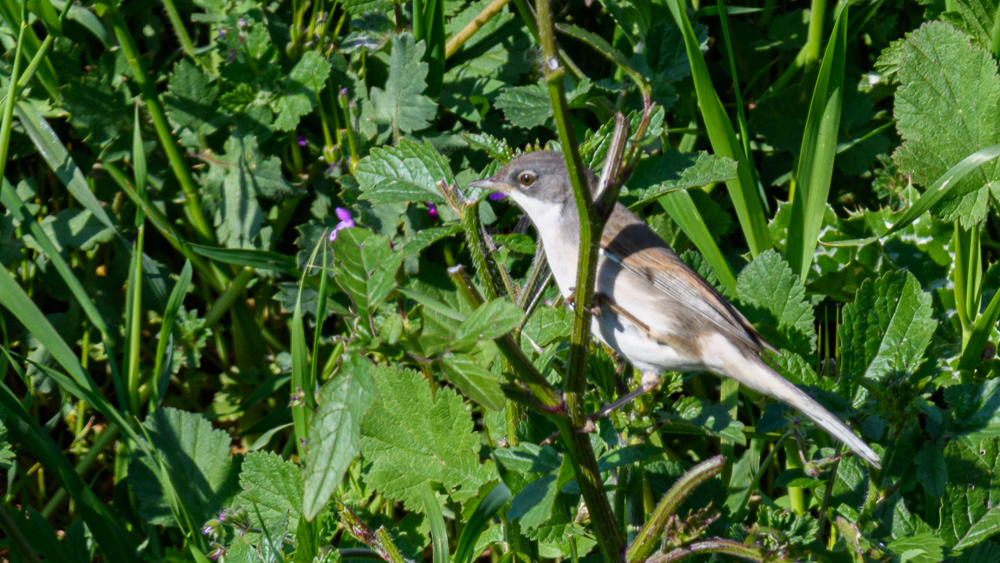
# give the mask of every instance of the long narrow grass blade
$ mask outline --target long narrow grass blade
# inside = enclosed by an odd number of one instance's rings
[[[33,106],[26,102],[20,102],[15,106],[15,111],[26,133],[52,170],[60,179],[74,198],[103,224],[117,232],[116,227],[97,198],[90,189],[83,172],[72,159],[68,151],[48,123]]]
[[[797,273],[804,282],[811,267],[829,193],[837,147],[837,143],[844,89],[844,80],[847,43],[846,32],[849,12],[845,6],[836,20],[829,45],[823,58],[810,106],[791,195],[791,214],[786,255],[793,272]]]
[[[971,370],[982,361],[982,356],[990,334],[1000,318],[1000,291],[997,291],[984,311],[976,321],[972,331],[962,353],[962,357],[959,363],[959,369],[966,370]]]
[[[39,67],[36,77],[46,92],[57,104],[61,102],[61,95],[58,88],[58,78],[51,62],[47,58]],[[21,15],[22,3],[17,0],[0,0],[0,18],[3,18],[12,30],[19,30],[22,20]],[[41,41],[32,27],[28,26],[24,38],[24,57],[32,59],[41,47]]]
[[[139,355],[141,347],[141,320],[142,274],[143,230],[140,226],[139,238],[134,246],[129,270],[128,285],[126,292],[125,307],[125,331],[126,335],[124,365],[122,371],[126,376],[128,399],[127,403],[128,413],[138,417],[140,410],[140,396],[139,389],[141,377],[139,366]]]
[[[190,261],[186,261],[184,266],[167,302],[164,312],[156,354],[153,375],[156,381],[150,400],[149,412],[153,411],[159,404],[164,392],[171,373],[171,356],[169,346],[174,325],[181,306],[191,282],[193,269]]]
[[[454,556],[455,563],[470,563],[475,555],[473,550],[478,539],[493,517],[511,499],[511,492],[501,481],[481,500],[466,523],[458,540]]]
[[[951,190],[964,177],[978,168],[1000,156],[1000,144],[996,144],[975,152],[953,166],[938,178],[930,188],[925,191],[917,201],[902,214],[891,227],[868,238],[837,241],[821,241],[824,245],[838,247],[861,246],[869,244],[903,229],[927,211]]]
[[[122,531],[127,528],[96,495],[86,482],[77,474],[69,460],[62,454],[59,447],[24,408],[11,390],[0,380],[0,403],[4,410],[20,419],[21,424],[15,423],[12,418],[8,418],[7,430],[12,438],[24,448],[53,476],[57,479],[77,504],[77,510],[93,535],[106,559],[110,561],[131,561],[136,559],[135,542]],[[6,271],[0,277],[7,277]]]
[[[714,89],[709,71],[697,38],[684,10],[677,0],[666,1],[682,33],[702,116],[713,150],[717,154],[731,158],[738,162],[737,178],[726,182],[727,187],[752,256],[756,256],[773,245],[757,187],[750,170],[751,163],[747,160],[733,127],[718,95]]]
[[[21,323],[46,349],[52,356],[66,371],[66,375],[39,365],[40,369],[51,375],[59,384],[76,397],[85,401],[110,420],[122,426],[122,431],[130,438],[134,439],[135,435],[125,418],[105,398],[102,391],[83,368],[80,362],[71,349],[30,298],[14,280],[7,269],[0,265],[0,305],[10,311]],[[116,389],[121,399],[125,399],[124,389]]]
[[[424,506],[424,513],[429,519],[433,551],[433,563],[450,563],[448,547],[448,537],[447,530],[440,507],[430,486],[425,486],[422,491],[422,498]]]
[[[735,291],[736,285],[736,280],[734,272],[713,238],[708,227],[694,203],[689,193],[683,190],[679,190],[662,195],[658,201],[671,218],[680,226],[682,230],[695,245],[706,260],[713,268],[720,283],[730,291]]]

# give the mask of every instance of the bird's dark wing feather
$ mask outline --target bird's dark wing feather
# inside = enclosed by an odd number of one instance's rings
[[[646,280],[667,297],[682,306],[696,310],[702,318],[743,347],[758,353],[763,349],[777,350],[760,336],[747,319],[685,263],[676,254],[666,243],[639,218],[619,203],[612,214],[605,229],[602,242],[607,257],[620,263],[625,270]]]

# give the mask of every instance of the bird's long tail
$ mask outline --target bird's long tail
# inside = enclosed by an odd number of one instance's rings
[[[729,351],[737,353],[725,353],[716,355],[718,371],[759,392],[775,398],[797,409],[851,449],[860,457],[876,468],[880,468],[880,456],[832,413],[823,407],[807,394],[769,367],[759,358],[748,358],[737,351],[733,345]]]

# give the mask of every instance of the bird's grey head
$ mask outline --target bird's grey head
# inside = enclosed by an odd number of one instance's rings
[[[568,204],[574,205],[574,199],[562,153],[553,151],[535,151],[520,156],[507,164],[491,177],[470,183],[470,186],[479,187],[504,193],[508,195],[535,220],[536,210],[543,208],[560,208]],[[585,170],[585,177],[590,186],[596,185],[590,170]]]

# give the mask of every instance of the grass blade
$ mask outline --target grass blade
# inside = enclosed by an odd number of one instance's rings
[[[754,257],[773,246],[756,183],[750,171],[751,164],[742,149],[731,122],[713,85],[709,71],[693,28],[678,0],[667,0],[668,5],[683,35],[686,50],[691,66],[692,76],[703,120],[714,152],[738,161],[737,178],[726,182],[727,187],[750,251]]]
[[[111,220],[101,203],[92,192],[83,172],[72,159],[68,151],[49,124],[37,111],[33,106],[26,102],[16,104],[15,111],[25,131],[46,162],[76,200],[103,224],[117,232],[117,228]]]
[[[156,380],[156,384],[153,388],[148,411],[152,412],[159,405],[166,387],[171,371],[170,362],[163,359],[169,359],[167,347],[171,341],[171,336],[178,313],[191,282],[192,276],[192,266],[190,261],[186,261],[179,277],[171,293],[164,311],[163,319],[155,359],[153,375]]]
[[[694,203],[689,193],[683,190],[679,190],[662,195],[658,201],[671,218],[680,226],[682,230],[695,245],[706,260],[713,268],[720,283],[729,290],[735,291],[736,285],[736,277],[730,265],[716,243],[708,227]]]
[[[927,211],[951,190],[965,176],[1000,156],[1000,144],[996,144],[975,152],[953,166],[938,178],[931,187],[926,190],[917,201],[902,214],[891,227],[868,238],[826,242],[822,241],[824,245],[837,247],[864,246],[903,229]]]
[[[434,494],[429,485],[422,490],[422,496],[424,507],[424,513],[429,519],[433,551],[433,563],[450,563],[447,529],[442,514],[441,509]]]
[[[848,11],[846,5],[836,20],[829,45],[823,58],[810,106],[796,171],[790,194],[792,208],[788,237],[786,257],[792,269],[804,283],[811,267],[829,193],[837,147],[837,142],[844,91],[844,82],[847,42]]]
[[[47,471],[57,479],[77,504],[77,510],[87,525],[108,561],[130,561],[136,559],[135,542],[123,531],[127,528],[96,495],[86,482],[77,474],[69,460],[61,452],[59,447],[21,404],[10,389],[0,380],[0,405],[9,413],[19,418],[22,424],[13,423],[13,419],[9,418],[6,427],[12,438],[28,451]],[[6,272],[1,272],[0,277],[9,278]]]
[[[453,560],[457,563],[470,563],[475,555],[473,550],[479,537],[486,528],[492,518],[511,498],[511,492],[501,481],[481,500],[466,523],[458,540]]]

